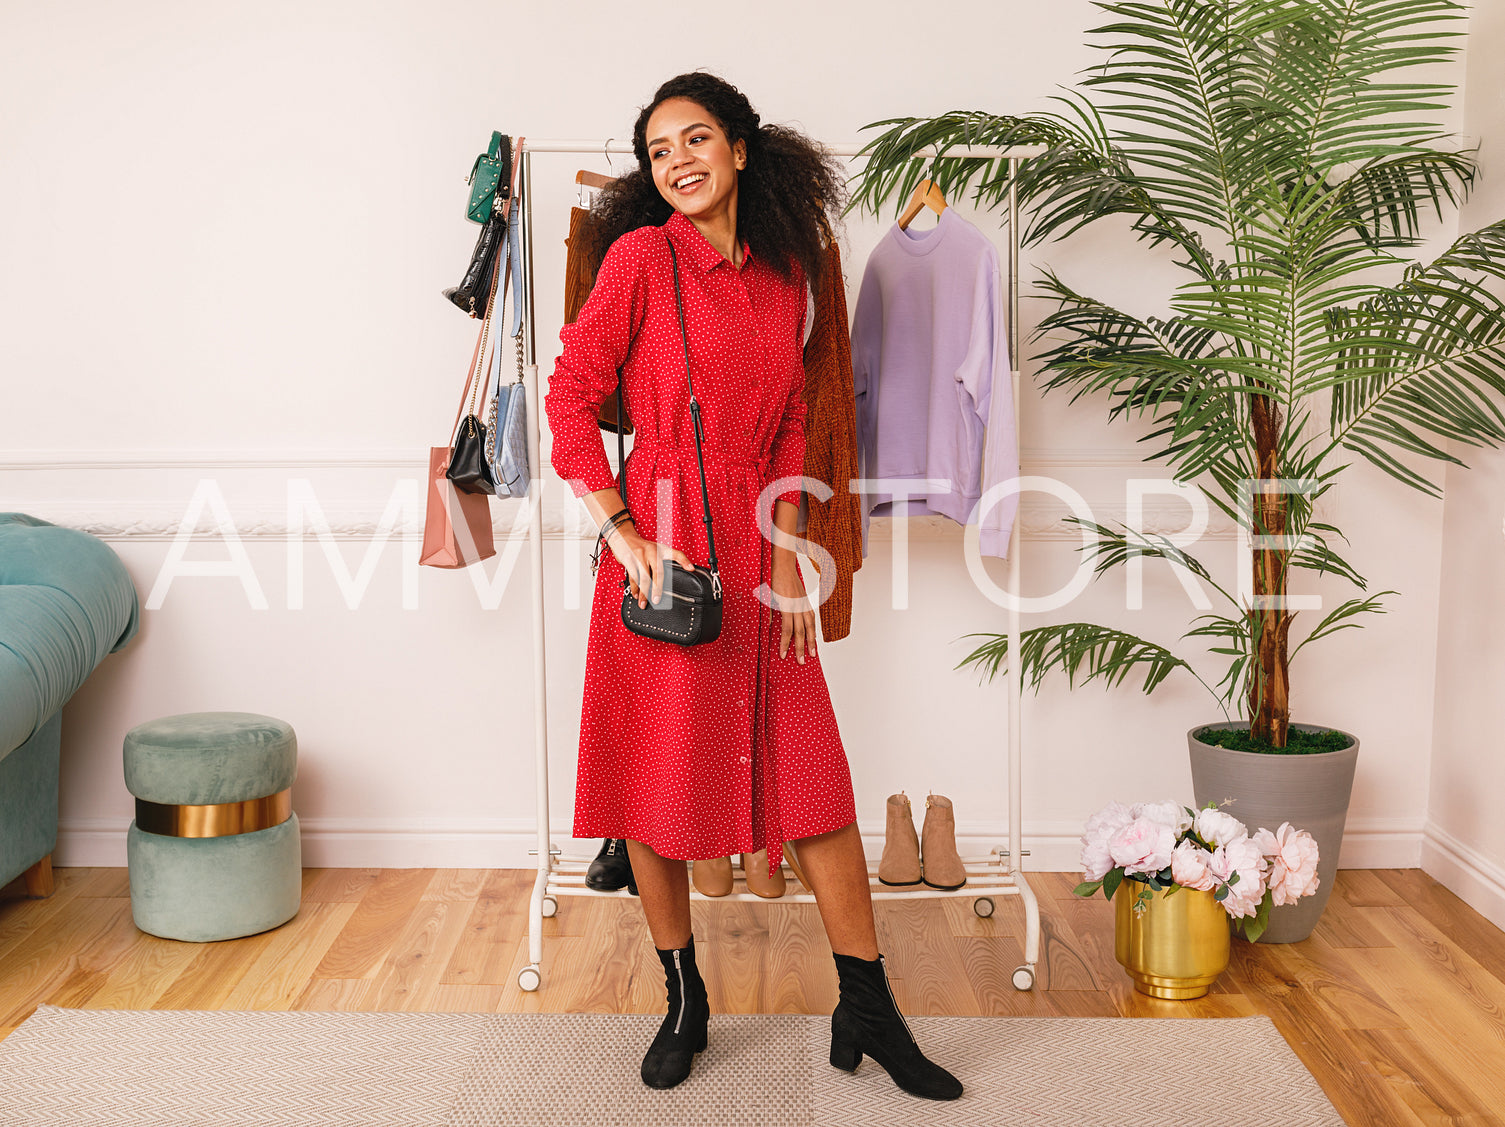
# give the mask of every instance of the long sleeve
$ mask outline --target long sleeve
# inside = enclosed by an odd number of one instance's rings
[[[873,451],[876,411],[876,369],[881,331],[882,313],[878,282],[870,258],[860,286],[851,328],[851,347],[857,456],[856,475],[861,481],[872,477]],[[869,506],[865,498],[859,498],[861,556],[866,557],[868,550]]]
[[[805,426],[808,409],[804,396],[804,370],[801,366],[799,379],[792,381],[778,428],[770,445],[770,479],[803,476],[806,447]],[[803,491],[799,487],[779,493],[776,500],[783,500],[798,506]],[[809,308],[808,303],[800,318],[799,338],[803,344]]]
[[[990,488],[1018,476],[1019,470],[1011,359],[1009,355],[1007,323],[996,256],[987,255],[987,276],[980,280],[979,291],[985,299],[986,307],[977,311],[976,330],[979,340],[986,347],[975,368],[981,394],[975,394],[980,416],[986,427],[980,485],[985,495]],[[979,551],[984,555],[1005,559],[1020,497],[1016,492],[992,505],[979,521]],[[986,391],[981,391],[985,379]]]
[[[590,295],[574,323],[563,328],[560,335],[563,347],[543,400],[553,439],[551,463],[560,477],[569,483],[576,497],[614,486],[615,481],[596,419],[601,402],[616,390],[619,370],[625,362],[646,312],[647,280],[643,269],[645,242],[636,231],[618,240],[607,252]]]

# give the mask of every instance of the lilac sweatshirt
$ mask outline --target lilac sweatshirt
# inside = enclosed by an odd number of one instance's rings
[[[860,477],[910,480],[945,479],[949,484],[897,503],[892,490],[864,494],[862,532],[865,557],[869,516],[941,514],[963,524],[976,519],[974,510],[984,490],[1019,474],[1013,397],[998,252],[990,239],[948,207],[933,230],[906,231],[894,226],[870,255],[862,281],[852,325],[852,352]],[[980,551],[985,555],[1005,557],[1018,499],[1016,493],[992,506],[980,526]]]

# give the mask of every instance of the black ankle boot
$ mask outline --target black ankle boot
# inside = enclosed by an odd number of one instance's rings
[[[947,1071],[927,1059],[918,1048],[894,1000],[881,956],[873,962],[835,953],[841,999],[832,1016],[831,1064],[849,1072],[855,1071],[865,1053],[885,1069],[900,1088],[914,1095],[935,1100],[953,1100],[964,1092],[961,1083]]]
[[[589,865],[585,881],[587,887],[599,891],[616,891],[627,885],[635,896],[636,890],[625,840],[621,839],[605,839],[596,857]]]
[[[668,1012],[642,1063],[641,1078],[650,1088],[667,1089],[676,1086],[689,1076],[695,1054],[706,1049],[709,1010],[706,986],[696,967],[693,936],[687,947],[675,950],[656,950],[665,970],[668,996]]]

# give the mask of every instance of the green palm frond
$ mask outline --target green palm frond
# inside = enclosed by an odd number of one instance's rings
[[[1253,657],[1252,636],[1249,616],[1232,617],[1208,614],[1197,617],[1182,639],[1198,638],[1211,640],[1208,651],[1228,659],[1228,667],[1217,688],[1211,690],[1225,708],[1247,694]]]
[[[1441,490],[1403,459],[1401,455],[1463,465],[1443,444],[1451,442],[1480,447],[1505,445],[1505,412],[1499,404],[1505,393],[1505,301],[1498,295],[1505,276],[1505,220],[1459,239],[1447,252],[1397,286],[1381,291],[1357,308],[1332,310],[1329,317],[1337,355],[1325,382],[1332,388],[1331,422],[1332,445],[1354,451],[1405,484],[1437,496]]]
[[[1362,614],[1386,613],[1380,601],[1384,596],[1398,594],[1394,591],[1383,591],[1368,598],[1347,600],[1328,614],[1310,634],[1291,650],[1290,656],[1292,660],[1300,650],[1309,643],[1331,635],[1343,629],[1356,628],[1362,625],[1353,620]]]
[[[1150,693],[1175,670],[1184,669],[1207,687],[1189,665],[1163,647],[1118,630],[1085,623],[1070,623],[1026,629],[1020,635],[1022,679],[1037,690],[1047,674],[1055,669],[1065,674],[1071,687],[1097,680],[1112,688],[1121,684],[1132,674],[1143,674],[1142,692]],[[973,633],[963,637],[988,639],[960,661],[956,668],[971,664],[983,671],[988,681],[1008,671],[1008,635]]]
[[[1207,567],[1166,536],[1122,527],[1112,528],[1090,520],[1072,516],[1063,518],[1064,522],[1074,524],[1092,533],[1095,538],[1080,549],[1093,564],[1095,575],[1099,575],[1132,559],[1160,559],[1186,570],[1217,590],[1229,603],[1236,603],[1234,597],[1215,581]]]
[[[1315,572],[1320,575],[1335,575],[1362,589],[1367,589],[1367,581],[1351,564],[1334,550],[1325,533],[1341,537],[1339,530],[1326,523],[1308,522],[1302,530],[1309,538],[1305,546],[1292,553],[1288,561],[1289,566]]]

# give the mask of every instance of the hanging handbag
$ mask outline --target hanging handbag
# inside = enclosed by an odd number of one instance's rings
[[[493,556],[495,551],[489,503],[485,494],[461,493],[447,477],[452,451],[448,445],[430,449],[424,532],[419,564],[445,568],[460,568]],[[469,368],[472,378],[481,349],[480,335]],[[462,394],[456,420],[470,390],[469,378]]]
[[[496,387],[488,419],[487,456],[497,497],[525,498],[529,492],[530,474],[528,461],[527,412],[522,339],[520,255],[516,244],[517,233],[515,224],[509,233],[506,263],[507,281],[503,281],[503,305],[505,310],[508,282],[511,282],[514,301],[514,345],[517,367],[515,381],[504,386],[501,382],[501,349],[499,339],[495,336],[491,382]]]
[[[512,156],[510,138],[494,130],[488,151],[478,155],[468,178],[471,188],[466,217],[477,223],[486,223],[491,217],[497,197],[502,197],[504,216],[510,191]]]
[[[530,479],[527,456],[526,399],[520,337],[514,339],[517,356],[517,377],[512,383],[504,385],[498,381],[496,394],[492,401],[487,450],[496,497],[527,497]],[[498,347],[497,370],[501,366]]]
[[[500,209],[495,209],[482,228],[460,286],[446,288],[442,292],[445,297],[472,318],[482,316],[489,302],[498,253],[506,241],[508,220]]]
[[[466,493],[495,494],[496,490],[487,455],[487,429],[476,414],[476,401],[482,382],[473,357],[471,372],[468,376],[466,390],[470,396],[470,411],[464,417],[453,437],[453,451],[446,473],[447,478],[461,491]],[[486,347],[492,324],[493,302],[487,306],[480,336],[478,356],[483,359],[487,356]],[[504,263],[499,259],[494,264],[494,269],[500,272]],[[495,279],[490,290],[495,294]]]
[[[508,239],[510,203],[516,192],[516,180],[524,139],[519,137],[514,151],[505,135],[493,133],[493,147],[501,145],[499,152],[505,154],[505,160],[499,161],[497,168],[500,179],[491,179],[491,194],[486,198],[496,206],[487,205],[484,219],[478,219],[483,225],[461,284],[441,291],[446,298],[473,318],[481,317],[490,303],[496,274],[496,263]],[[488,159],[484,153],[477,161],[472,177],[479,177],[482,163]],[[469,216],[477,218],[474,188]]]
[[[677,259],[673,245],[666,235],[672,262],[677,312],[684,354],[685,370],[690,395],[689,406],[692,417],[709,557],[708,567],[686,569],[672,559],[664,560],[663,588],[659,600],[640,607],[630,588],[629,580],[624,575],[621,619],[626,628],[639,635],[687,646],[715,641],[719,637],[723,615],[723,594],[715,549],[703,456],[703,431],[700,405],[694,394]],[[623,431],[618,427],[620,477],[624,490],[626,476]],[[625,417],[620,378],[618,382],[619,418]]]

